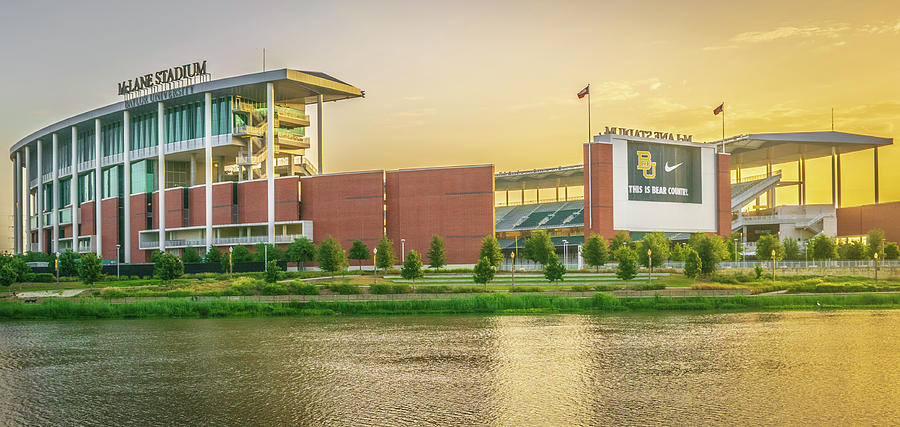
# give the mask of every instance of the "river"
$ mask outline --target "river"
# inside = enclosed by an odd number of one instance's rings
[[[42,321],[0,323],[0,425],[474,425],[747,424],[897,424],[900,420],[900,311],[859,311],[714,314],[669,314],[497,316],[336,317],[170,320]]]

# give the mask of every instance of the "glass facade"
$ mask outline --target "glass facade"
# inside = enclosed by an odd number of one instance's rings
[[[131,117],[131,131],[130,133],[132,150],[136,150],[156,146],[158,141],[157,134],[157,122],[156,118],[157,114],[155,112]]]
[[[58,206],[63,207],[69,205],[71,202],[71,177],[65,178],[59,180],[59,201]]]
[[[88,201],[94,200],[95,186],[95,179],[94,181],[95,172],[93,170],[78,176],[78,201],[79,205]]]
[[[124,151],[124,135],[122,122],[113,122],[115,123],[104,124],[101,128],[101,148],[103,157],[121,153]]]
[[[123,173],[124,165],[116,165],[102,171],[102,179],[101,184],[103,193],[101,199],[112,197],[122,197],[123,195],[124,180]]]
[[[157,181],[156,177],[157,167],[157,161],[149,159],[131,163],[131,194],[149,193],[155,191],[157,187]]]
[[[76,150],[77,154],[77,163],[94,160],[95,142],[94,133],[93,129],[85,131],[79,130],[77,138],[77,146]]]

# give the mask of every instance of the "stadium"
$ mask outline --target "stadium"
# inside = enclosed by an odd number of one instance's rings
[[[347,250],[356,239],[371,247],[385,235],[394,241],[396,253],[425,252],[434,234],[445,238],[449,265],[473,265],[483,236],[496,235],[506,253],[520,248],[521,240],[537,230],[546,230],[568,264],[578,264],[578,247],[592,232],[609,238],[625,230],[638,239],[643,232],[660,231],[677,242],[698,231],[726,236],[739,233],[749,255],[758,236],[775,233],[782,239],[805,239],[821,233],[838,238],[858,238],[874,227],[886,230],[888,239],[900,240],[900,202],[879,203],[877,148],[892,144],[889,138],[834,132],[751,134],[705,143],[651,137],[661,133],[607,131],[582,144],[583,163],[561,167],[497,173],[492,164],[415,169],[324,173],[322,120],[326,103],[363,98],[363,90],[324,73],[283,69],[212,80],[203,61],[125,80],[117,85],[122,101],[61,120],[23,138],[11,147],[15,252],[96,252],[104,261],[147,263],[155,250],[179,253],[186,248],[228,247],[266,243],[285,245],[302,236],[318,243],[332,236]],[[872,149],[875,205],[841,207],[841,154]],[[830,157],[832,162],[832,204],[806,204],[806,161]],[[797,192],[796,202],[775,199],[786,191]],[[317,146],[317,159],[307,157],[313,139]]]

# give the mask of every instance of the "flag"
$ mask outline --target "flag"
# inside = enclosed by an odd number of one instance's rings
[[[714,115],[718,115],[720,113],[724,112],[724,103],[721,104],[713,110]]]
[[[589,85],[587,86],[579,92],[577,94],[578,98],[580,99],[589,94]]]

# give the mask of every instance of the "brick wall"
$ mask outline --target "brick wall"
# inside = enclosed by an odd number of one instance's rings
[[[165,194],[166,210],[166,229],[182,227],[186,226],[183,213],[184,205],[184,188],[175,188],[171,189],[167,189]]]
[[[134,263],[148,262],[145,251],[139,250],[139,232],[147,229],[146,222],[148,194],[146,193],[139,194],[131,195],[130,208],[130,218],[128,219],[131,223],[130,230],[131,236],[129,236],[130,242],[131,262]]]
[[[613,229],[613,181],[612,144],[604,143],[593,143],[583,145],[583,162],[585,169],[584,180],[585,238],[589,237],[591,233],[600,235],[607,239],[612,239],[615,233]]]
[[[214,225],[232,224],[232,210],[233,198],[231,181],[224,183],[212,184],[212,194],[213,206],[212,221]]]
[[[300,180],[301,218],[313,221],[314,241],[318,244],[330,236],[338,240],[344,249],[349,249],[354,240],[360,240],[372,249],[383,234],[383,171],[324,175],[305,177]]]
[[[107,260],[116,260],[116,246],[119,242],[119,238],[118,233],[119,219],[118,215],[119,211],[119,198],[108,198],[101,201],[101,223],[102,231],[101,235],[102,243],[101,247],[102,253],[102,259]]]
[[[201,186],[199,187],[194,187],[189,189],[189,226],[205,226],[206,219],[205,186]]]
[[[239,183],[237,192],[238,202],[238,217],[240,223],[252,223],[267,222],[267,207],[268,203],[267,192],[267,180],[257,180],[253,181]]]
[[[294,176],[290,177],[277,178],[274,182],[275,206],[275,221],[293,221],[299,219],[299,177]]]
[[[95,234],[95,209],[93,201],[81,203],[80,209],[81,229],[80,236],[87,236]]]
[[[731,187],[730,178],[731,156],[720,152],[717,156],[717,210],[718,234],[726,237],[731,235],[731,221],[732,217],[731,212]]]
[[[886,240],[895,242],[900,240],[900,206],[900,202],[890,202],[852,207],[840,208],[836,210],[838,236],[850,236],[867,234],[870,229],[881,229],[885,231]]]
[[[385,184],[387,205],[386,218],[388,236],[394,241],[396,254],[401,255],[401,238],[406,240],[405,251],[415,250],[423,256],[423,262],[427,263],[426,255],[434,234],[444,238],[448,264],[471,264],[476,262],[483,236],[494,234],[494,169],[492,165],[484,166],[442,168],[386,172]]]

